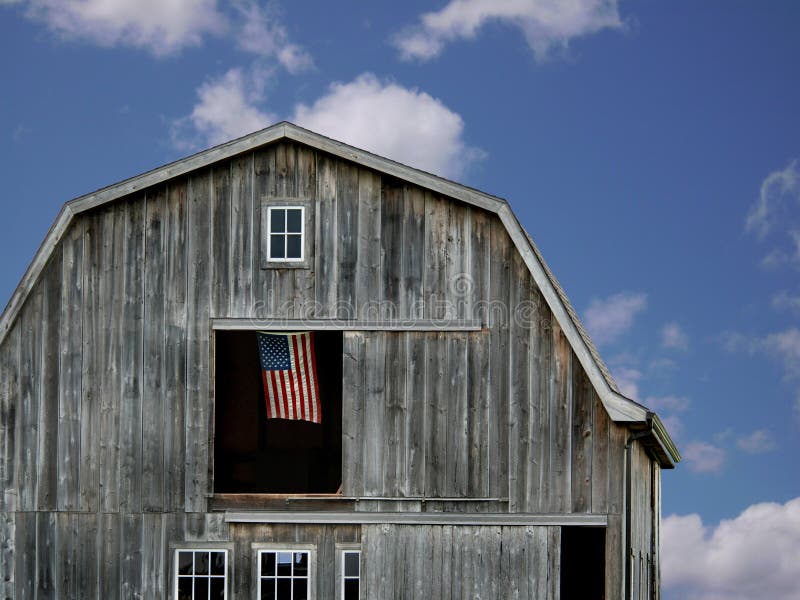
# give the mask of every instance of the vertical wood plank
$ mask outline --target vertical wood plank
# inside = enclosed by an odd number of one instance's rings
[[[591,488],[592,492],[591,505],[591,511],[600,514],[609,512],[609,417],[597,394],[594,390],[590,390],[593,404],[593,416],[592,477]]]
[[[355,291],[355,283],[358,254],[359,224],[359,207],[358,200],[359,170],[356,166],[340,160],[337,166],[336,186],[337,220],[336,232],[338,240],[337,293],[337,317],[342,318],[355,318],[357,311]]]
[[[548,571],[548,591],[547,598],[554,600],[560,600],[560,584],[561,562],[561,528],[556,526],[547,527],[548,533],[548,556],[549,560]],[[606,596],[610,598],[615,597],[621,598],[623,596]]]
[[[526,479],[530,462],[531,444],[529,427],[531,398],[530,393],[530,325],[526,314],[521,309],[530,301],[530,289],[528,276],[519,277],[525,267],[518,253],[513,252],[510,267],[510,286],[508,299],[509,327],[509,347],[510,359],[506,369],[506,374],[509,380],[508,386],[509,418],[509,511],[514,512],[527,510],[527,490]]]
[[[337,205],[338,178],[337,161],[325,154],[317,153],[316,158],[317,179],[316,184],[316,205],[315,234],[316,250],[314,259],[315,269],[315,294],[316,316],[321,318],[336,316],[336,310],[338,270],[338,255],[339,247]]]
[[[165,579],[167,571],[166,567],[163,563],[163,518],[161,514],[143,514],[142,518],[141,569],[141,598],[162,599],[167,585]]]
[[[571,349],[560,327],[553,322],[553,339],[554,359],[552,375],[554,379],[551,395],[550,429],[552,438],[551,455],[551,510],[558,512],[571,512],[571,442],[572,375]]]
[[[254,239],[258,241],[259,259],[257,267],[252,271],[254,302],[254,310],[258,317],[265,318],[274,316],[275,298],[274,269],[264,269],[266,262],[266,229],[264,203],[268,198],[275,197],[276,193],[276,147],[272,145],[258,150],[254,153],[253,172],[253,184],[254,188],[253,201],[253,219]]]
[[[188,216],[187,201],[187,180],[179,180],[172,183],[168,189],[165,232],[166,231],[164,260],[165,266],[165,280],[174,283],[165,287],[164,304],[164,336],[161,343],[161,365],[160,374],[163,386],[164,457],[163,484],[166,510],[185,510],[185,432],[187,365],[187,339],[186,332],[188,308],[187,302],[189,261],[187,247]]]
[[[17,472],[16,454],[19,402],[19,325],[13,325],[7,334],[0,348],[0,448],[2,452],[0,467],[0,499],[4,511],[14,512],[17,508],[18,493],[17,486]]]
[[[35,598],[37,571],[36,567],[37,543],[37,514],[29,512],[16,512],[15,517],[15,559],[14,564],[15,570],[14,579],[16,583],[16,598]]]
[[[100,571],[99,580],[99,598],[112,598],[120,596],[120,562],[122,527],[122,516],[118,513],[105,513],[100,515],[100,534],[98,540],[101,549],[99,567]]]
[[[306,234],[310,239],[310,256],[315,257],[317,240],[314,236],[316,228],[316,164],[315,151],[308,147],[299,145],[294,148],[296,152],[295,167],[295,193],[297,198],[310,202],[311,219],[312,227]],[[309,318],[315,316],[315,286],[316,276],[315,269],[294,269],[294,296],[293,301],[295,318]]]
[[[466,383],[467,387],[468,445],[468,494],[473,497],[489,497],[489,476],[491,467],[488,456],[489,402],[489,365],[490,359],[489,336],[486,331],[468,333],[467,376]]]
[[[363,436],[366,391],[365,368],[365,340],[362,332],[344,332],[343,337],[343,396],[342,483],[344,495],[359,496],[364,495]]]
[[[384,494],[391,496],[405,495],[400,491],[406,489],[407,474],[406,469],[406,449],[408,445],[406,427],[406,421],[408,413],[406,385],[406,369],[405,340],[402,333],[386,333],[385,365],[384,370],[385,376],[384,451],[382,471],[384,475],[382,489]]]
[[[41,286],[36,286],[26,300],[19,317],[21,330],[20,345],[20,405],[21,427],[18,441],[20,478],[18,483],[19,493],[19,510],[26,511],[35,510],[38,504],[36,496],[37,486],[38,444],[39,430],[39,408],[41,392],[41,359],[43,291]]]
[[[425,191],[425,245],[424,300],[425,304],[424,317],[434,319],[443,319],[448,315],[447,271],[447,242],[449,219],[448,201]]]
[[[119,300],[112,302],[108,314],[108,326],[103,330],[108,339],[107,350],[106,377],[102,381],[99,451],[99,499],[102,512],[115,512],[119,510],[120,496],[120,428],[122,383],[126,366],[122,361],[125,344],[123,337],[125,280],[124,275],[124,256],[126,237],[126,224],[125,213],[114,206],[109,206],[103,215],[102,232],[98,232],[102,239],[104,256],[109,261],[103,263],[104,294],[101,299],[108,294]],[[97,456],[97,446],[87,430],[82,437],[82,467]]]
[[[462,333],[451,333],[447,340],[447,380],[450,391],[440,399],[447,403],[447,470],[446,483],[443,491],[447,496],[464,497],[468,494],[470,449],[469,436],[469,419],[467,389],[467,373],[468,347],[466,335]]]
[[[400,300],[400,315],[404,318],[423,318],[425,313],[424,276],[427,266],[425,262],[426,254],[426,211],[425,194],[419,187],[408,185],[403,188],[403,206],[404,210],[403,219],[403,242],[404,250],[402,268],[403,283],[402,288],[403,295]]]
[[[449,387],[450,381],[447,375],[448,353],[446,334],[440,332],[427,335],[427,345],[426,386],[429,392],[427,398],[426,419],[428,423],[426,446],[426,496],[433,497],[445,495],[447,469],[449,457],[447,451],[448,414],[447,409],[450,391]]]
[[[254,221],[258,216],[254,211],[253,176],[253,153],[231,159],[230,175],[231,223],[229,243],[230,247],[230,302],[229,313],[231,317],[245,318],[254,316],[252,281],[254,269],[259,268],[256,240],[254,236]]]
[[[364,463],[364,493],[368,496],[384,496],[384,476],[383,472],[386,436],[385,426],[386,400],[385,388],[386,374],[386,332],[366,332],[364,336],[365,342],[364,360],[365,384],[364,428],[362,434]]]
[[[39,426],[38,439],[37,510],[55,510],[57,506],[57,487],[58,445],[52,442],[58,438],[59,357],[60,353],[59,343],[61,308],[61,292],[62,251],[60,245],[54,252],[44,272],[42,280],[44,288],[43,325],[41,351],[41,396],[38,418]]]
[[[0,597],[10,599],[15,597],[15,513],[9,512],[0,512]]]
[[[142,518],[142,514],[123,514],[122,519],[122,528],[120,548],[120,598],[142,598]]]
[[[120,510],[139,513],[142,509],[142,450],[143,424],[142,405],[144,306],[144,244],[146,199],[136,199],[124,205],[120,205],[118,210],[123,212],[125,224],[125,237],[122,266],[123,282],[122,345],[120,373],[120,409],[119,500]]]
[[[165,334],[165,290],[167,286],[165,265],[166,238],[169,234],[166,229],[166,215],[167,205],[166,188],[161,188],[148,195],[146,207],[144,274],[143,369],[142,394],[142,511],[161,511],[165,508],[164,485],[163,475],[165,466],[164,446],[165,430],[168,425],[163,418],[164,386],[162,363],[163,342]],[[173,285],[181,282],[169,282]]]
[[[187,512],[205,512],[208,489],[208,422],[211,399],[209,365],[209,327],[211,295],[211,260],[209,243],[211,219],[210,208],[211,180],[208,172],[200,172],[190,179],[188,191],[188,253],[191,258],[188,264],[187,319],[187,356],[185,454],[185,508]]]
[[[401,298],[405,300],[403,276],[404,254],[407,244],[403,237],[404,213],[404,187],[401,181],[384,176],[381,191],[381,203],[380,222],[378,228],[378,234],[380,238],[380,248],[378,252],[378,259],[382,254],[384,265],[381,282],[373,288],[379,290],[386,304],[385,310],[380,312],[376,311],[372,318],[396,318],[404,316],[405,312],[401,306]]]
[[[571,484],[572,510],[576,512],[590,512],[592,505],[592,475],[593,433],[594,429],[593,418],[594,397],[592,393],[591,384],[585,374],[576,356],[572,353],[571,359],[573,364],[572,443],[572,480]]]
[[[490,472],[490,497],[506,497],[509,491],[508,482],[509,424],[508,399],[509,395],[507,366],[509,362],[509,329],[510,313],[508,305],[510,290],[510,264],[509,239],[501,222],[496,218],[492,220],[491,243],[490,286],[491,291],[488,312],[488,325],[490,329],[490,344],[491,350],[489,373],[490,383],[490,412],[488,424],[489,462],[493,466]]]
[[[425,483],[426,455],[426,439],[428,392],[426,384],[427,353],[426,334],[419,332],[410,332],[405,335],[407,360],[406,379],[407,401],[408,405],[406,422],[407,432],[405,493],[410,496],[420,496],[426,493]]]
[[[107,217],[101,212],[84,217],[83,260],[84,264],[82,326],[83,330],[82,363],[82,383],[79,468],[80,485],[78,506],[83,510],[99,510],[100,486],[100,468],[101,460],[97,453],[100,443],[101,423],[108,415],[102,408],[107,407],[105,390],[109,379],[108,367],[110,336],[108,331],[111,311],[110,303],[106,299],[106,294],[110,295],[111,286],[107,281],[106,264],[112,259],[104,252],[110,245],[110,240],[104,240],[103,226]]]

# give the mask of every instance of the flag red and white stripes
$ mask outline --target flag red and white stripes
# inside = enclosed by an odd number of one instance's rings
[[[268,418],[303,420],[320,423],[322,415],[319,396],[313,332],[289,333],[279,333],[257,332],[267,413]]]

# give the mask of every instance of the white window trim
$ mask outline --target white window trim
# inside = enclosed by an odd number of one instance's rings
[[[267,252],[267,261],[273,263],[303,263],[306,259],[305,253],[306,237],[306,225],[305,221],[306,217],[305,211],[306,207],[302,205],[280,205],[276,206],[268,206],[267,223],[267,242],[266,246]],[[282,235],[285,243],[288,234],[277,232],[273,233],[271,229],[272,219],[272,212],[276,210],[300,210],[300,221],[301,225],[300,238],[300,244],[301,254],[299,258],[274,258],[271,256],[272,240],[272,235]],[[286,250],[286,245],[284,242],[284,250]]]
[[[357,551],[361,556],[361,544],[356,542],[354,543],[342,543],[335,543],[335,566],[336,588],[336,600],[343,600],[344,596],[344,554],[347,552],[353,552]],[[359,564],[359,596],[363,597],[362,591],[363,589],[363,563]]]
[[[256,600],[261,600],[261,552],[308,552],[308,600],[316,600],[317,595],[316,590],[318,583],[316,579],[317,575],[316,570],[317,552],[317,548],[315,544],[294,543],[251,543],[252,568],[254,588],[253,598]]]
[[[220,545],[208,544],[187,543],[185,544],[171,544],[172,554],[172,598],[177,600],[178,596],[178,584],[179,580],[178,567],[178,552],[223,552],[225,556],[224,593],[225,600],[231,599],[230,589],[232,578],[232,566],[233,562],[232,557],[233,553],[231,544]]]

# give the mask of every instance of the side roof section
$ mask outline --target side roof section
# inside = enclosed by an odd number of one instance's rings
[[[498,215],[528,268],[612,420],[652,432],[652,450],[663,467],[671,468],[680,460],[680,456],[666,429],[656,415],[621,393],[557,280],[548,267],[534,242],[521,225],[505,200],[337,141],[287,122],[281,122],[267,128],[198,153],[72,200],[63,206],[0,317],[0,343],[5,338],[26,298],[55,248],[76,216],[104,204],[215,163],[283,139],[297,142],[434,191]]]

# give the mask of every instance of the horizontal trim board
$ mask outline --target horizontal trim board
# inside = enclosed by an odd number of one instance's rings
[[[251,331],[261,330],[284,331],[314,330],[325,331],[481,331],[482,323],[478,320],[449,320],[407,319],[374,321],[364,320],[322,319],[269,319],[265,320],[249,319],[212,319],[212,329],[217,330],[240,331]]]
[[[457,513],[385,512],[315,512],[311,511],[297,512],[259,511],[234,512],[225,512],[225,522],[230,523],[332,524],[345,524],[356,525],[379,524],[414,525],[454,525],[475,526],[484,525],[517,526],[588,526],[605,527],[608,523],[608,516],[604,514],[540,514],[518,513]]]

